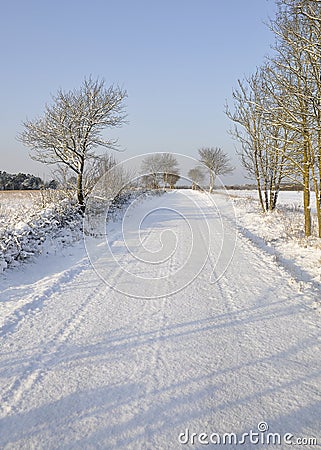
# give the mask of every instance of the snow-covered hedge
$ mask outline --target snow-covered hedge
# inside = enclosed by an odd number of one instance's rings
[[[161,190],[154,190],[138,188],[134,189],[123,190],[114,198],[110,198],[110,199],[94,195],[88,200],[86,208],[84,228],[84,233],[88,236],[99,237],[105,234],[105,221],[115,221],[121,219],[125,212],[128,206],[134,202],[142,201],[148,197],[161,195],[165,192]]]
[[[130,204],[138,199],[142,201],[146,198],[150,196],[158,196],[163,194],[164,192],[163,190],[137,189],[131,189],[133,190],[123,191],[113,200],[109,206],[108,211],[107,220],[114,220],[118,218],[119,214],[122,214],[123,210]]]
[[[65,198],[57,193],[40,193],[37,198],[22,197],[2,205],[4,207],[0,211],[0,272],[30,258],[45,252],[56,252],[63,246],[71,245],[82,238],[83,226],[83,217],[75,201],[71,198]],[[120,193],[115,199],[111,200],[108,211],[107,220],[114,220],[120,217],[127,205],[138,198],[144,199],[146,196],[162,194],[157,191],[128,190]]]
[[[49,250],[50,246],[68,245],[74,242],[81,237],[82,227],[82,217],[77,206],[69,199],[64,199],[43,208],[38,205],[34,205],[31,212],[27,210],[25,219],[20,215],[20,220],[13,224],[9,219],[6,225],[0,228],[0,272],[8,267],[16,265],[21,261],[25,260],[31,257]]]

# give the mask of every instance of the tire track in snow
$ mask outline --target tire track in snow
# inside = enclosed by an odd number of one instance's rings
[[[69,338],[81,325],[85,318],[88,306],[91,305],[93,299],[97,298],[96,294],[101,291],[101,285],[99,284],[94,291],[87,295],[76,310],[66,319],[62,325],[51,338],[50,344],[44,347],[26,367],[22,376],[14,381],[7,389],[5,394],[3,395],[1,403],[1,409],[5,414],[9,414],[19,407],[19,402],[24,395],[33,388],[33,387],[42,376],[49,370],[50,364],[55,359],[55,354],[59,352]]]
[[[155,336],[157,344],[154,348],[152,360],[151,383],[148,389],[150,393],[157,390],[161,385],[169,369],[168,360],[166,356],[166,347],[163,343],[168,332],[167,330],[169,323],[169,318],[166,314],[167,310],[169,314],[171,310],[171,296],[167,296],[157,302],[160,304],[158,319],[159,328]],[[175,252],[174,257],[170,258],[168,266],[170,274],[173,270],[177,263],[175,257],[178,261],[179,267],[185,263],[183,260],[183,256]],[[202,228],[198,227],[198,232],[202,237],[205,244],[208,244]],[[184,235],[180,226],[178,228],[179,235],[176,239],[183,241]],[[202,198],[201,201],[198,201],[198,205],[202,204],[201,209],[208,208],[208,206]],[[168,291],[172,292],[170,281],[171,280],[167,280]],[[197,282],[198,277],[200,277],[202,272],[195,278],[193,282]],[[187,286],[178,292],[184,292]],[[172,298],[174,297],[179,293],[174,293]],[[154,291],[157,292],[157,286]]]
[[[165,377],[166,375],[168,366],[166,357],[164,354],[164,346],[162,342],[166,332],[166,327],[169,323],[165,312],[169,310],[170,301],[168,295],[164,298],[152,300],[154,307],[154,312],[156,309],[157,325],[157,330],[155,334],[155,344],[152,349],[150,361],[151,361],[150,379],[150,383],[147,387],[146,394],[150,394],[155,390],[155,386],[160,386],[160,374],[165,372]],[[174,265],[174,257],[177,256],[176,252],[168,259],[167,266],[167,273],[170,274],[173,272]],[[167,276],[166,281],[169,292],[171,291],[170,287],[170,283]],[[157,294],[157,283],[155,283],[155,294]],[[162,282],[161,278],[158,282]],[[147,322],[149,324],[149,317]],[[178,239],[182,236],[180,235]]]
[[[42,399],[41,393],[57,379],[50,371],[51,361],[57,364],[57,359],[48,353],[43,355],[42,362],[49,374],[45,381],[35,374],[25,381],[25,390],[17,401],[16,417],[8,418],[14,432],[9,438],[10,429],[6,430],[10,448],[21,444],[32,448],[44,445],[55,447],[162,449],[178,447],[177,435],[189,425],[191,431],[213,431],[213,423],[216,431],[246,431],[266,412],[269,425],[285,427],[302,426],[318,429],[319,407],[317,403],[317,383],[309,381],[319,378],[319,353],[312,332],[306,334],[299,322],[295,322],[298,330],[287,330],[288,319],[282,315],[292,302],[296,303],[288,277],[283,284],[281,275],[275,277],[275,282],[283,293],[283,301],[273,303],[272,283],[278,269],[274,262],[259,251],[253,252],[252,245],[245,239],[241,240],[235,260],[229,271],[220,276],[220,264],[214,274],[215,284],[210,283],[210,261],[193,284],[176,296],[153,300],[125,299],[115,291],[108,291],[112,308],[101,303],[107,291],[103,288],[91,296],[82,316],[109,312],[116,315],[115,324],[112,317],[102,320],[90,319],[89,325],[75,316],[76,297],[72,297],[73,308],[66,308],[65,320],[55,333],[54,349],[64,350],[67,340],[77,344],[76,352],[62,351],[62,361],[72,361],[71,366],[61,372],[70,376],[65,382],[63,395],[52,391],[52,397]],[[97,378],[76,387],[73,383],[80,365],[89,373],[93,362],[98,373],[103,367],[105,379]],[[316,346],[306,355],[297,354],[303,344],[292,337],[296,334]],[[298,394],[303,410],[302,417],[294,405],[287,406],[287,389],[293,402]],[[28,395],[32,401],[30,410],[22,398],[36,383],[41,383]],[[24,323],[9,340],[21,337],[28,324]],[[214,263],[220,236],[218,232],[213,252]],[[254,283],[257,271],[262,285],[259,290]],[[94,358],[84,362],[80,358],[88,355],[93,350]],[[122,273],[115,268],[114,276],[121,280]],[[126,365],[125,373],[118,376],[117,371]],[[46,307],[44,312],[54,314],[54,308]],[[77,291],[86,294],[86,283]],[[92,332],[96,324],[100,327],[101,333]],[[36,321],[41,314],[29,317],[30,321]],[[210,222],[215,231],[216,217]],[[46,406],[51,413],[42,415]],[[84,409],[78,416],[78,404]],[[279,407],[275,401],[276,396],[280,401]],[[75,277],[74,286],[80,281]],[[60,325],[55,316],[55,325]]]
[[[62,287],[65,283],[70,282],[84,270],[88,267],[88,261],[85,257],[79,264],[59,274],[54,281],[41,288],[41,293],[35,294],[40,283],[39,281],[34,288],[33,293],[28,295],[23,301],[23,305],[16,309],[6,317],[4,323],[0,329],[0,337],[4,337],[10,333],[13,333],[22,320],[26,320],[31,314],[37,313],[50,297],[51,294],[61,292]]]
[[[95,302],[99,301],[106,291],[113,290],[100,279],[96,288],[87,295],[80,304],[78,308],[65,320],[63,324],[50,339],[50,344],[40,351],[27,366],[24,371],[24,375],[10,384],[2,398],[0,411],[2,410],[5,414],[9,414],[19,407],[20,401],[46,373],[50,371],[49,367],[56,356],[50,356],[46,359],[46,355],[55,355],[62,349],[69,338],[74,333],[80,328],[86,316],[88,309],[95,307]],[[56,279],[52,285],[46,287],[43,293],[36,299],[32,301],[31,307],[26,306],[29,318],[34,309],[38,309],[38,305],[43,305],[45,300],[50,299],[50,294],[56,295],[61,293],[66,285],[75,281],[76,277],[81,275],[84,270],[90,270],[87,260],[85,262],[64,272]],[[128,256],[125,252],[119,260],[120,264],[114,272],[111,281],[119,280],[123,273],[122,265]],[[7,326],[5,334],[13,333],[21,321],[18,316],[18,320]],[[136,370],[132,372],[130,379],[134,378],[139,368],[136,366]],[[150,229],[142,242],[148,238],[152,231]],[[143,315],[148,308],[147,302],[144,307]]]
[[[159,396],[162,389],[166,390],[169,383],[169,375],[171,372],[171,366],[168,360],[168,347],[166,341],[172,331],[169,323],[173,313],[171,306],[173,297],[172,295],[162,298],[150,300],[151,304],[149,315],[145,315],[145,329],[151,331],[151,324],[155,323],[157,328],[151,335],[153,339],[144,355],[145,366],[144,369],[144,377],[145,383],[144,394],[137,397],[137,414],[144,427],[145,443],[145,448],[153,448],[154,442],[155,424],[161,419],[155,409],[155,405],[159,400]],[[179,264],[183,264],[182,255],[175,253],[168,261],[168,272],[172,273],[177,264],[177,259]],[[167,279],[168,292],[172,292],[172,287],[169,279]],[[178,230],[180,233],[177,239],[183,239],[184,235],[179,226]],[[157,293],[157,283],[155,283],[155,293]]]
[[[155,391],[161,385],[169,370],[163,340],[166,333],[166,327],[168,323],[168,319],[166,313],[169,307],[169,298],[162,298],[142,299],[143,302],[140,315],[143,319],[140,324],[140,331],[133,336],[134,340],[139,346],[137,362],[126,382],[143,384],[143,394],[141,390],[131,395],[131,399],[130,406],[127,412],[133,419],[143,423],[147,441],[155,416],[144,422],[153,406],[155,398]],[[157,294],[158,288],[158,282],[164,283],[163,279],[158,276],[165,272],[170,273],[173,266],[173,258],[169,258],[165,267],[155,265],[155,286],[154,293]],[[144,243],[150,238],[152,238],[153,226],[141,242]],[[114,448],[122,447],[122,438],[120,438]],[[140,302],[140,299],[134,298],[130,301],[136,302]],[[123,275],[124,274],[120,274],[120,282]],[[146,340],[146,334],[148,334],[148,338]]]
[[[172,334],[172,328],[169,324],[169,318],[174,319],[173,313],[175,310],[178,297],[175,293],[173,299],[175,304],[174,309],[171,309],[171,298],[168,297],[163,300],[159,312],[159,328],[155,338],[157,342],[152,351],[150,361],[150,370],[146,392],[146,398],[142,399],[144,402],[143,412],[146,422],[144,423],[146,448],[152,448],[155,444],[155,425],[168,420],[166,410],[167,405],[159,397],[161,390],[169,392],[173,387],[169,375],[173,369],[168,361],[168,357],[167,353],[169,348],[166,344],[179,337],[180,332]],[[186,301],[194,303],[201,290],[205,290],[203,306],[206,309],[201,312],[207,317],[207,310],[211,314],[211,305],[213,286],[210,282],[209,277],[208,264],[206,264],[202,270],[192,283],[188,285],[188,296]],[[198,366],[202,360],[197,352],[194,354],[194,347],[187,344],[183,359],[187,358],[192,365]],[[211,332],[210,328],[203,333],[202,327],[198,327],[197,320],[193,324],[186,329],[186,334],[200,331],[201,340],[211,341]],[[207,382],[206,388],[210,400],[211,392],[210,387],[211,383],[210,370],[205,367]],[[211,245],[208,241],[208,236],[205,236],[203,227],[197,230],[203,241],[204,246]],[[201,199],[198,203],[206,211],[210,210],[205,200]],[[224,304],[224,294],[223,289],[220,285],[220,302]],[[155,404],[159,403],[160,416],[155,408]],[[175,399],[175,390],[173,390],[172,399]],[[184,289],[180,291],[179,296],[184,294]],[[175,408],[175,401],[170,407]],[[189,377],[187,375],[186,383],[188,384]],[[166,310],[168,311],[169,317],[166,316]],[[183,263],[182,258],[180,258],[180,263]],[[212,256],[210,253],[209,260]],[[172,421],[175,422],[174,416]],[[183,238],[182,234],[179,238]],[[217,245],[219,249],[221,245]]]
[[[321,283],[320,283],[315,280],[306,272],[292,261],[287,259],[275,248],[268,243],[262,238],[256,235],[239,223],[237,217],[232,218],[228,215],[223,217],[231,224],[232,224],[237,231],[238,237],[243,243],[251,246],[252,251],[261,257],[264,256],[272,268],[278,267],[287,277],[289,283],[295,283],[298,287],[298,291],[304,291],[311,299],[311,305],[313,309],[316,309],[316,301],[312,299],[319,295]],[[226,197],[226,194],[218,193],[222,198]]]

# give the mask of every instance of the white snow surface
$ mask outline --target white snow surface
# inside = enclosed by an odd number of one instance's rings
[[[232,196],[237,219],[237,224],[239,231],[256,245],[274,257],[278,264],[285,268],[301,285],[302,289],[314,287],[318,293],[321,288],[321,241],[317,236],[317,219],[316,214],[312,212],[313,235],[307,239],[304,235],[304,217],[302,207],[302,192],[281,191],[276,211],[263,214],[258,201],[246,191],[233,191],[229,190],[228,194]],[[320,308],[320,295],[316,294],[316,307]]]
[[[20,264],[33,258],[43,253],[57,253],[65,246],[73,244],[81,238],[81,218],[77,206],[73,200],[65,198],[60,191],[45,190],[47,191],[0,191],[0,272],[9,268],[16,267]]]
[[[316,284],[305,283],[258,240],[253,239],[238,218],[246,211],[241,204],[236,205],[237,218],[234,214],[233,203],[227,196],[218,193],[210,197],[200,192],[179,190],[138,203],[126,212],[126,222],[119,220],[108,224],[107,233],[111,256],[99,239],[87,239],[91,262],[82,242],[60,250],[60,254],[42,255],[32,262],[1,273],[0,314],[1,321],[0,380],[0,449],[157,449],[204,448],[197,438],[201,433],[234,433],[241,438],[242,433],[257,432],[259,423],[266,422],[271,433],[290,433],[295,438],[316,438],[318,444],[307,448],[321,448],[321,357],[320,334],[321,316],[315,305],[321,296]],[[247,441],[245,445],[213,445],[212,448],[267,448]],[[195,443],[181,444],[178,437],[187,431],[196,434]],[[157,253],[161,256],[159,264],[155,263]],[[284,443],[277,448],[290,448]]]
[[[289,207],[303,211],[303,191],[280,191],[278,195],[278,199],[277,204],[279,206],[285,206]],[[237,190],[229,189],[228,193],[234,196],[238,196],[244,198],[244,197],[249,198],[258,199],[258,190]],[[311,211],[315,214],[316,210],[315,195],[313,191],[311,191],[310,196]]]

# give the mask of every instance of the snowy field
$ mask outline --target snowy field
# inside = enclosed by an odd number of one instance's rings
[[[35,209],[37,209],[38,202],[40,201],[40,195],[39,191],[0,191],[0,231],[4,228],[10,226],[14,226],[18,222],[25,220],[33,214]]]
[[[303,230],[304,221],[302,203],[302,192],[281,191],[277,210],[271,213],[262,214],[257,197],[257,191],[233,191],[229,189],[228,193],[232,196],[237,217],[237,223],[240,231],[256,245],[273,256],[280,265],[288,270],[302,285],[302,289],[309,285],[314,287],[318,290],[321,289],[321,240],[315,237],[305,238]],[[316,226],[315,203],[312,192],[311,197],[312,214],[314,229],[314,237],[317,233]]]
[[[212,439],[214,448],[266,448],[269,431],[280,437],[281,449],[314,439],[304,448],[320,448],[321,386],[320,301],[320,247],[317,239],[304,240],[297,228],[297,216],[288,216],[284,209],[263,218],[255,200],[231,197],[218,193],[211,196],[198,192],[182,190],[133,202],[121,220],[110,221],[107,226],[107,240],[88,235],[71,246],[61,247],[58,253],[45,253],[0,274],[1,335],[0,366],[0,449],[160,449],[201,448]],[[223,445],[223,433],[234,433],[232,444]],[[260,445],[250,441],[251,430],[259,434]],[[96,220],[97,231],[104,230],[105,224]]]
[[[40,191],[30,191],[26,190],[22,191],[7,190],[7,191],[0,190],[0,204],[2,208],[6,207],[13,209],[15,209],[21,205],[25,205],[26,207],[30,207],[38,201],[40,197]]]
[[[280,191],[278,199],[278,206],[286,206],[292,209],[296,209],[303,210],[303,193],[298,191]],[[258,199],[258,195],[257,190],[231,190],[227,190],[230,195],[239,197],[246,198]],[[311,211],[314,212],[316,211],[314,194],[315,193],[311,192]]]

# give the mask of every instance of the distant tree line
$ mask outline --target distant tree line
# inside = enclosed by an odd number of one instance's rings
[[[180,173],[178,161],[173,154],[167,153],[153,153],[145,157],[142,162],[141,167],[142,182],[144,186],[153,189],[158,189],[162,186],[163,188],[170,187],[172,190],[180,179]],[[229,156],[219,147],[204,147],[198,150],[200,164],[188,171],[188,179],[192,184],[192,189],[199,189],[204,183],[207,172],[209,179],[209,192],[213,192],[216,177],[220,175],[226,175],[233,172],[234,168],[231,166]]]
[[[11,174],[4,171],[0,171],[0,190],[38,190],[42,188],[47,188],[56,189],[58,183],[54,180],[49,181],[51,182],[46,183],[39,177],[29,174],[21,173],[15,174]]]

